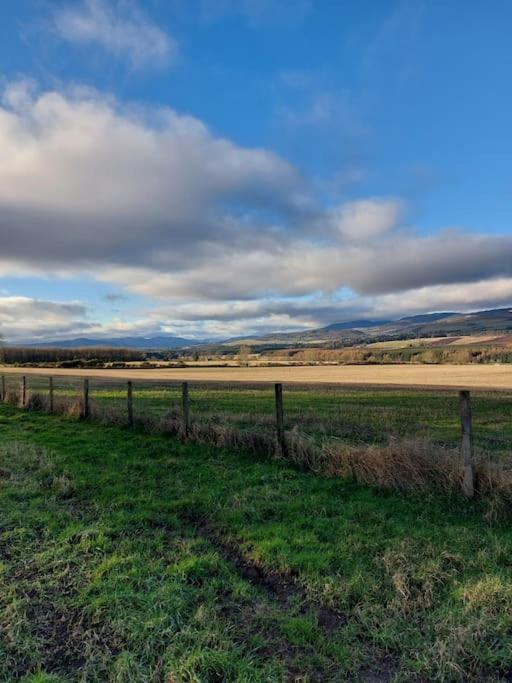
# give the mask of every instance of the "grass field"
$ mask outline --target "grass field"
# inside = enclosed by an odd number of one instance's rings
[[[391,439],[416,438],[430,440],[436,444],[456,449],[461,438],[457,391],[421,390],[390,388],[350,388],[342,385],[316,386],[289,384],[284,387],[285,428],[290,432],[296,432],[319,443],[330,441],[355,445],[383,445]],[[223,427],[272,435],[275,428],[274,390],[272,385],[232,383],[191,383],[190,388],[191,418],[193,423],[206,426]],[[473,394],[474,441],[477,452],[484,456],[507,457],[512,449],[512,391],[478,391]],[[134,415],[141,419],[160,419],[167,415],[181,416],[181,383],[149,381],[141,379],[134,381]],[[121,379],[91,377],[90,382],[90,397],[96,416],[115,416],[117,421],[127,419],[126,382]],[[55,398],[80,398],[83,379],[69,374],[54,376]],[[28,391],[48,395],[48,381],[45,376],[28,374]],[[20,374],[8,374],[7,389],[20,389]]]
[[[315,476],[278,463],[216,448],[182,444],[163,437],[0,406],[0,555],[0,681],[166,681],[266,681],[507,680],[512,664],[512,532],[509,525],[487,525],[478,504],[440,495],[400,496],[334,478]]]

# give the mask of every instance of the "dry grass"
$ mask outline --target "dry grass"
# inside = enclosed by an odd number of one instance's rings
[[[458,489],[460,481],[461,464],[458,452],[433,445],[430,441],[423,439],[406,439],[400,440],[392,438],[386,446],[346,447],[338,444],[326,445],[328,469],[330,473],[345,476],[351,476],[359,483],[400,491],[418,491],[434,487],[447,491]]]
[[[48,398],[40,393],[28,392],[27,395],[25,409],[38,412],[48,410]]]
[[[457,364],[425,365],[403,364],[399,365],[284,366],[277,367],[219,368],[211,368],[189,367],[181,369],[168,369],[156,368],[152,370],[118,369],[77,370],[52,369],[51,374],[56,377],[80,378],[89,377],[123,380],[127,379],[138,380],[172,381],[223,382],[252,384],[278,382],[293,384],[334,384],[348,386],[413,387],[451,388],[512,390],[512,364]],[[30,368],[19,369],[6,367],[1,369],[1,373],[7,375],[30,375],[48,376],[48,369]]]
[[[507,346],[512,343],[512,335],[496,334],[455,335],[447,337],[419,337],[411,339],[372,342],[365,345],[361,348],[368,349],[401,349],[422,346],[422,347],[437,346],[449,347],[458,346],[467,346],[494,345]]]
[[[21,392],[16,388],[12,387],[8,387],[4,398],[4,402],[12,405],[21,407]]]

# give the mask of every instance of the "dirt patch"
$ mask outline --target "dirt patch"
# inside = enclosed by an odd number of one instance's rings
[[[122,651],[123,647],[120,637],[108,623],[99,622],[74,605],[73,601],[77,594],[77,586],[83,581],[78,569],[74,568],[70,571],[52,570],[52,566],[45,575],[42,568],[27,561],[24,553],[18,548],[8,567],[9,586],[16,586],[15,603],[21,607],[22,620],[18,626],[33,643],[39,654],[38,658],[46,672],[75,679],[80,675],[92,653],[99,653],[104,660],[110,658]],[[34,660],[22,651],[16,649],[7,636],[3,644],[6,652],[16,663],[12,675],[20,679],[34,673]]]
[[[194,525],[197,534],[211,543],[227,559],[235,566],[239,574],[248,582],[265,592],[270,599],[285,609],[293,603],[298,604],[300,613],[315,613],[319,626],[329,631],[339,628],[347,623],[348,618],[345,614],[314,603],[309,599],[304,589],[293,576],[273,573],[244,556],[236,543],[222,538],[205,518],[196,514],[184,513],[182,516],[185,521]]]
[[[205,517],[187,511],[181,515],[184,520],[194,525],[197,534],[208,541],[231,562],[244,579],[265,593],[268,599],[279,605],[282,609],[288,609],[293,605],[297,606],[299,614],[315,614],[318,626],[328,634],[346,626],[350,619],[347,614],[319,604],[311,600],[304,589],[291,574],[284,575],[270,572],[260,565],[253,562],[244,555],[236,542],[222,538]],[[391,655],[378,653],[365,643],[371,664],[358,672],[358,679],[367,683],[388,683],[393,680],[399,669],[399,660]],[[326,681],[325,677],[314,678],[314,674],[308,681]]]
[[[51,673],[69,676],[80,672],[87,663],[87,653],[101,650],[103,657],[115,657],[123,648],[123,644],[116,633],[106,624],[95,623],[79,609],[68,609],[64,611],[57,609],[53,600],[44,602],[33,602],[27,611],[27,617],[31,625],[31,633],[44,643],[45,653],[45,670]]]

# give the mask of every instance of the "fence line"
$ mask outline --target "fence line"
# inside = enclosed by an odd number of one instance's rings
[[[475,472],[471,399],[470,391],[461,389],[458,393],[459,397],[460,433],[460,447],[463,463],[462,491],[466,497],[473,498],[475,494]],[[285,416],[282,383],[274,383],[275,409],[275,432],[276,444],[280,454],[286,457],[288,449],[285,427]],[[185,440],[189,438],[191,425],[190,400],[190,390],[188,381],[181,382],[182,429]],[[80,415],[82,419],[87,419],[91,416],[90,405],[90,383],[88,378],[83,378],[82,395],[80,401]],[[133,391],[134,383],[131,379],[126,382],[127,418],[127,425],[132,428],[135,424],[133,404]],[[54,377],[48,376],[48,409],[50,413],[55,412],[54,387]],[[27,378],[24,374],[21,378],[21,407],[27,407]],[[2,374],[0,383],[1,401],[7,402],[6,377]]]
[[[128,424],[129,427],[133,427],[134,423],[133,402],[133,382],[128,380],[127,385],[127,402]]]
[[[276,431],[277,443],[281,453],[285,457],[287,453],[287,449],[284,424],[283,390],[281,383],[275,383],[275,398],[276,420]]]
[[[49,412],[52,413],[54,412],[54,384],[53,377],[49,377]]]
[[[190,432],[190,405],[189,386],[188,382],[182,382],[182,412],[183,430],[185,438],[188,439]]]
[[[462,489],[465,495],[470,498],[474,497],[475,475],[474,470],[473,447],[472,422],[471,400],[469,391],[459,391],[459,405],[461,425],[461,449],[464,465],[464,474],[463,478]]]
[[[24,375],[22,378],[22,385],[21,390],[22,394],[21,403],[24,408],[26,405],[26,393],[27,383],[26,378]]]
[[[86,377],[83,381],[83,397],[82,414],[82,418],[86,419],[90,416],[89,393],[89,381]]]

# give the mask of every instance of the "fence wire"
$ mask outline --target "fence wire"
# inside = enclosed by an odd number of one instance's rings
[[[374,388],[346,388],[341,385],[327,385],[305,386],[289,384],[283,387],[285,431],[302,435],[320,445],[329,440],[355,445],[383,445],[393,438],[423,438],[447,447],[457,447],[460,440],[460,418],[457,391]],[[261,434],[269,438],[275,433],[276,417],[274,386],[269,384],[211,383],[189,382],[190,425],[219,430],[224,429]],[[512,392],[472,391],[473,433],[475,450],[497,456],[511,451],[512,437]],[[183,412],[181,382],[138,379],[132,379],[134,422],[180,420]],[[128,423],[127,379],[89,377],[90,417],[104,422]],[[84,398],[84,377],[54,375],[53,380],[54,407],[61,412],[69,412],[70,416],[80,416]],[[41,409],[49,408],[49,376],[27,373],[25,387],[27,403],[37,395]],[[23,372],[4,374],[5,390],[13,402],[21,403],[23,387]]]

